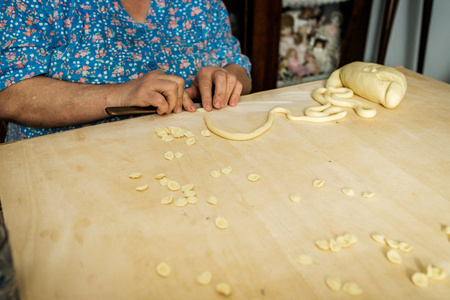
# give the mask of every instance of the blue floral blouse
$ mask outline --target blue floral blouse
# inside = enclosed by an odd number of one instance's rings
[[[185,79],[186,87],[190,85],[198,70],[205,66],[224,66],[230,63],[234,63],[244,67],[250,75],[250,62],[247,57],[241,54],[239,42],[231,34],[227,11],[221,0],[152,0],[145,23],[136,23],[117,0],[0,0],[0,34],[1,44],[0,67],[0,90],[20,81],[40,74],[67,81],[93,84],[122,83],[139,77],[152,70],[160,69],[169,74],[175,74]],[[7,141],[18,140],[76,128],[75,126],[61,128],[45,129],[32,128],[9,123]],[[103,122],[117,119],[113,118]]]

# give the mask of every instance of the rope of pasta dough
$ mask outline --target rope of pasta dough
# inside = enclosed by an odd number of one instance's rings
[[[325,97],[331,104],[336,106],[343,107],[352,108],[358,116],[365,118],[371,118],[375,116],[377,112],[373,106],[369,105],[357,100],[351,99],[342,99],[345,98],[351,98],[353,95],[353,91],[348,88],[335,88],[329,87],[325,93]]]
[[[343,99],[353,97],[353,91],[346,88],[334,88],[333,93],[339,94],[339,98],[325,88],[317,88],[312,95],[313,99],[320,103],[321,106],[310,107],[305,110],[305,116],[294,116],[289,109],[282,107],[276,107],[270,110],[265,123],[260,127],[253,131],[244,133],[238,132],[230,132],[215,126],[208,113],[204,116],[204,120],[207,127],[210,131],[217,135],[230,140],[242,141],[254,139],[269,130],[273,124],[274,120],[274,115],[281,113],[285,115],[288,120],[316,123],[321,123],[339,120],[347,116],[347,112],[343,109],[337,106],[346,107],[354,109],[357,114],[362,117],[369,118],[375,116],[376,110],[372,107],[356,100]],[[335,105],[335,107],[330,106]]]

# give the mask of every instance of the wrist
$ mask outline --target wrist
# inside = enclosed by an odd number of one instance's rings
[[[104,104],[105,108],[108,107],[115,107],[126,106],[126,99],[124,91],[124,87],[123,84],[105,84],[103,85],[104,91],[103,93],[104,97]]]
[[[224,67],[227,71],[232,72],[241,83],[243,87],[241,95],[249,94],[251,91],[252,85],[251,80],[248,75],[246,70],[241,66],[233,63],[232,63],[230,64],[229,64]]]

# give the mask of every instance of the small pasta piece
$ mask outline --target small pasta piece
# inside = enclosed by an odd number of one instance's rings
[[[409,244],[405,242],[400,242],[398,248],[401,251],[407,253],[411,252],[413,250],[413,246],[412,246]]]
[[[442,268],[434,267],[432,267],[432,272],[431,279],[436,280],[442,280],[446,278],[447,276],[447,275]]]
[[[168,135],[168,133],[164,130],[162,130],[156,133],[158,137],[163,138],[163,137],[167,137]]]
[[[212,280],[212,276],[211,272],[207,271],[205,271],[196,277],[197,284],[198,283],[202,285],[208,285],[210,284]]]
[[[183,196],[187,198],[190,197],[195,196],[198,194],[193,190],[185,190],[187,191],[183,191]]]
[[[166,175],[164,173],[160,173],[156,175],[155,178],[155,179],[159,180],[165,177]]]
[[[205,129],[201,131],[201,135],[205,137],[209,137],[211,136],[211,132],[207,129]]]
[[[173,197],[174,196],[171,195],[167,196],[161,199],[160,202],[162,204],[167,205],[165,204],[170,204],[172,202],[173,198]]]
[[[419,272],[417,272],[412,275],[411,279],[414,285],[421,288],[426,288],[428,285],[428,278],[426,274]]]
[[[162,131],[166,131],[162,128],[158,127],[157,126],[154,130],[155,133],[161,132]]]
[[[260,178],[261,177],[257,174],[249,174],[247,178],[248,178],[249,181],[255,182],[259,180]]]
[[[334,291],[338,291],[341,290],[342,285],[341,280],[339,277],[334,277],[335,276],[331,277],[327,277],[325,281],[327,286],[332,290]]]
[[[216,226],[220,229],[227,229],[228,227],[228,222],[225,218],[221,217],[217,217],[215,220],[215,222]]]
[[[442,232],[446,234],[446,235],[450,235],[450,226],[445,226],[442,228]]]
[[[164,136],[163,135],[162,140],[166,142],[170,142],[174,140],[174,137],[173,136],[165,135],[167,136]]]
[[[131,179],[138,179],[142,177],[142,174],[140,173],[134,172],[136,173],[132,173],[127,176]]]
[[[371,234],[371,238],[378,243],[383,244],[385,245],[386,243],[384,235],[376,233],[372,233],[374,234]]]
[[[317,240],[315,243],[315,244],[319,249],[324,250],[330,250],[329,242],[326,240]]]
[[[442,280],[446,278],[447,276],[447,275],[442,268],[431,266],[433,265],[428,265],[426,269],[426,274],[430,279],[437,280]]]
[[[191,137],[187,139],[185,143],[187,144],[185,145],[191,145],[195,144],[196,141],[194,137]]]
[[[178,207],[185,207],[187,205],[188,201],[186,198],[181,198],[181,197],[177,199],[174,203],[175,206]]]
[[[343,236],[338,236],[337,238],[336,236],[336,241],[340,246],[345,248],[351,246],[351,244],[349,240],[348,240]]]
[[[433,266],[431,265],[427,265],[425,272],[425,274],[428,276],[426,277],[431,277],[433,272]]]
[[[349,233],[346,233],[344,236],[345,240],[347,240],[350,246],[351,245],[356,244],[358,242],[358,238],[353,234]]]
[[[182,129],[180,128],[174,128],[171,132],[171,133],[175,138],[179,138],[184,136],[184,133]]]
[[[203,113],[208,112],[203,108],[197,108],[196,112],[200,112]]]
[[[369,191],[365,191],[367,192],[362,192],[362,194],[361,194],[363,198],[372,198],[375,194],[376,193]]]
[[[292,202],[297,203],[301,201],[302,200],[302,196],[301,198],[300,194],[296,193],[293,193],[289,195],[290,202],[291,200]]]
[[[300,254],[295,257],[295,261],[301,265],[311,265],[313,263],[313,259],[309,256],[304,254]]]
[[[354,190],[348,187],[344,187],[343,189],[342,187],[342,191],[345,195],[350,196],[354,196],[355,194]]]
[[[179,138],[184,137],[184,133],[180,131],[181,132],[176,132],[172,134],[174,136],[172,137]]]
[[[394,249],[398,249],[399,247],[399,242],[389,239],[387,239],[385,240],[387,245],[392,248]]]
[[[341,251],[342,247],[341,246],[335,239],[331,239],[329,242],[329,249],[333,252],[337,252]]]
[[[187,199],[187,203],[190,204],[197,204],[198,202],[198,198],[195,196],[191,196],[186,198]]]
[[[216,178],[221,176],[221,172],[218,170],[214,170],[210,171],[210,174],[211,176]]]
[[[218,199],[214,196],[210,196],[206,199],[207,203],[214,205],[218,203]]]
[[[344,283],[342,287],[342,291],[343,291],[349,295],[354,296],[358,296],[362,294],[363,292],[363,291],[359,285],[353,282],[346,282],[348,283]]]
[[[323,180],[317,179],[313,181],[313,186],[318,189],[323,187],[325,183]]]
[[[174,158],[175,157],[173,152],[172,151],[168,151],[164,154],[164,158],[167,160],[173,160]]]
[[[190,131],[184,131],[184,136],[188,138],[193,138],[194,136],[194,134]]]
[[[180,152],[176,152],[175,155],[176,159],[177,157],[178,159],[183,157],[184,155],[184,153]]]
[[[144,184],[144,185],[137,186],[135,189],[138,191],[144,191],[148,189],[149,187],[149,185],[148,184]]]
[[[447,274],[442,270],[444,269],[438,268],[433,270],[433,276],[432,274],[431,279],[436,280],[442,280],[446,278],[447,278]]]
[[[165,186],[167,186],[170,180],[166,177],[164,177],[159,180],[160,185]]]
[[[178,182],[174,181],[169,181],[167,185],[168,188],[172,191],[176,191],[180,189],[180,184]]]
[[[182,186],[181,189],[184,193],[185,192],[189,190],[192,190],[194,188],[194,184],[186,184]]]
[[[387,251],[386,256],[389,261],[395,264],[400,264],[402,263],[402,259],[398,252],[396,250],[392,249],[388,250],[390,251]]]
[[[230,166],[225,167],[221,168],[221,173],[225,175],[227,175],[231,173],[232,171],[232,167]]]
[[[171,269],[169,265],[168,265],[164,262],[160,262],[162,263],[158,264],[156,270],[158,275],[162,277],[169,277],[171,273]]]
[[[216,291],[221,294],[225,296],[227,296],[231,295],[231,287],[226,283],[220,283],[216,285]]]

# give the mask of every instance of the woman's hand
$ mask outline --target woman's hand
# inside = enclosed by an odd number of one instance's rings
[[[139,106],[143,107],[150,106],[156,106],[158,114],[169,114],[173,112],[177,113],[181,112],[183,107],[188,111],[195,111],[196,109],[194,104],[184,88],[185,82],[183,78],[173,75],[168,75],[159,69],[154,71],[150,72],[137,79],[118,85],[119,88],[117,92],[118,96],[119,106]]]
[[[223,108],[228,105],[232,106],[236,106],[242,92],[249,93],[251,84],[250,81],[244,69],[237,65],[230,64],[224,68],[213,66],[205,67],[199,70],[194,80],[191,85],[186,91],[191,99],[201,98],[202,106],[208,111],[212,110],[213,107],[218,108]],[[242,81],[246,84],[245,88]]]

